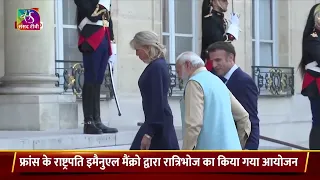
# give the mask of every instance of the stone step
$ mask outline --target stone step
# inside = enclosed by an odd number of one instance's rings
[[[135,126],[136,127],[120,127],[118,133],[114,134],[91,135],[87,135],[82,133],[82,129],[76,129],[56,131],[0,131],[0,149],[3,150],[63,150],[81,149],[104,150],[128,150],[137,132],[139,127]],[[292,148],[287,147],[276,144],[268,143],[270,142],[261,141],[259,150],[292,150]],[[182,134],[181,127],[176,127],[176,130],[179,141],[180,147],[182,144]]]
[[[120,132],[113,134],[91,135],[87,135],[82,133],[82,129],[77,129],[56,131],[48,132],[50,131],[43,132],[45,131],[0,131],[0,149],[5,150],[59,150],[63,149],[67,150],[76,149],[107,148],[105,147],[114,148],[118,147],[122,149],[124,145],[130,145],[137,132],[139,127],[126,127],[118,128]],[[181,128],[177,128],[176,130],[179,138],[181,139]]]
[[[36,132],[28,131],[0,131],[0,149],[8,149],[12,150],[19,149],[40,150],[53,149],[84,149],[96,147],[101,147],[121,145],[126,145],[131,143],[134,136],[137,131],[137,128],[128,128],[126,129],[119,129],[119,132],[116,134],[88,135],[84,134],[82,129],[63,130],[56,132],[46,132],[40,131]]]
[[[123,145],[119,146],[111,146],[105,147],[93,148],[89,148],[85,150],[128,150],[130,149],[130,145]],[[180,140],[179,143],[180,149],[182,146],[182,140]]]

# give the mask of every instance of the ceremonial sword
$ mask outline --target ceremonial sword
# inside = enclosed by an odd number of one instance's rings
[[[118,112],[118,116],[119,116],[123,115],[121,113],[120,107],[117,96],[114,83],[113,75],[112,66],[112,62],[111,64],[110,59],[108,63],[109,69],[111,82],[112,86],[112,90],[114,95],[115,100]],[[109,16],[111,16],[111,1],[110,3]]]
[[[112,69],[112,65],[110,61],[109,60],[108,67],[109,65],[110,76],[112,87],[113,92],[117,108],[118,112],[118,116],[121,116],[122,115],[121,112],[117,96],[115,88],[113,76]]]

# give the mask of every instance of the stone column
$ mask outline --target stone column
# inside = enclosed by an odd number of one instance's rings
[[[54,0],[12,0],[10,1],[4,1],[4,17],[5,21],[4,26],[5,30],[4,35],[5,40],[4,44],[5,52],[5,76],[1,79],[2,85],[0,92],[0,130],[54,130],[77,127],[77,106],[74,95],[61,95],[63,89],[55,87],[55,82],[59,80],[55,76],[55,59],[54,12]],[[31,8],[39,8],[40,15],[43,26],[42,30],[38,31],[21,31],[14,29],[14,22],[16,21],[17,9],[29,9]]]

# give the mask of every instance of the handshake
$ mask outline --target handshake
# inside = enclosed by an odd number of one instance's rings
[[[239,21],[240,15],[235,13],[231,13],[231,17],[229,21],[229,25],[227,29],[226,33],[230,34],[237,40],[239,36],[240,26],[240,19]]]

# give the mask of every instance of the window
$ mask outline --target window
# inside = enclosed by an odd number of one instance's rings
[[[74,61],[82,61],[82,56],[78,49],[78,35],[76,21],[76,5],[74,4],[74,0],[55,0],[55,44],[55,60]],[[56,73],[62,76],[64,72],[64,68],[70,68],[73,63],[65,63],[58,62],[60,63],[56,63]],[[64,83],[64,78],[60,78],[59,83],[62,84]]]
[[[196,27],[199,27],[196,23],[196,6],[197,0],[162,0],[162,22],[163,26],[162,33],[164,46],[165,44],[167,48],[167,56],[166,58],[169,63],[175,63],[175,60],[178,55],[185,51],[192,51],[197,52],[196,45]]]
[[[55,26],[56,48],[56,59],[58,60],[75,61],[82,61],[82,56],[78,49],[78,37],[76,17],[76,6],[74,2],[74,0],[55,0]],[[104,0],[99,0],[102,1],[106,1]]]
[[[253,66],[278,66],[277,38],[276,21],[276,0],[252,0],[252,37],[253,43],[252,41],[253,53]]]
[[[82,57],[80,52],[79,51],[77,46],[78,42],[78,36],[76,22],[76,5],[75,5],[73,0],[67,0],[59,1],[61,0],[56,0],[55,3],[55,24],[56,24],[55,28],[56,34],[55,32],[56,38],[56,59],[58,60],[75,61],[82,61]]]
[[[73,0],[55,0],[54,6],[55,12],[55,46],[56,50],[55,57],[56,60],[73,61],[82,61],[82,55],[78,48],[78,37],[76,17],[76,6]],[[64,72],[63,68],[69,68],[75,63],[69,63],[66,62],[62,63],[56,63],[56,68],[57,68],[56,72],[60,74],[60,77]],[[60,83],[63,83],[63,78],[60,78]],[[99,1],[105,1],[101,0]]]

